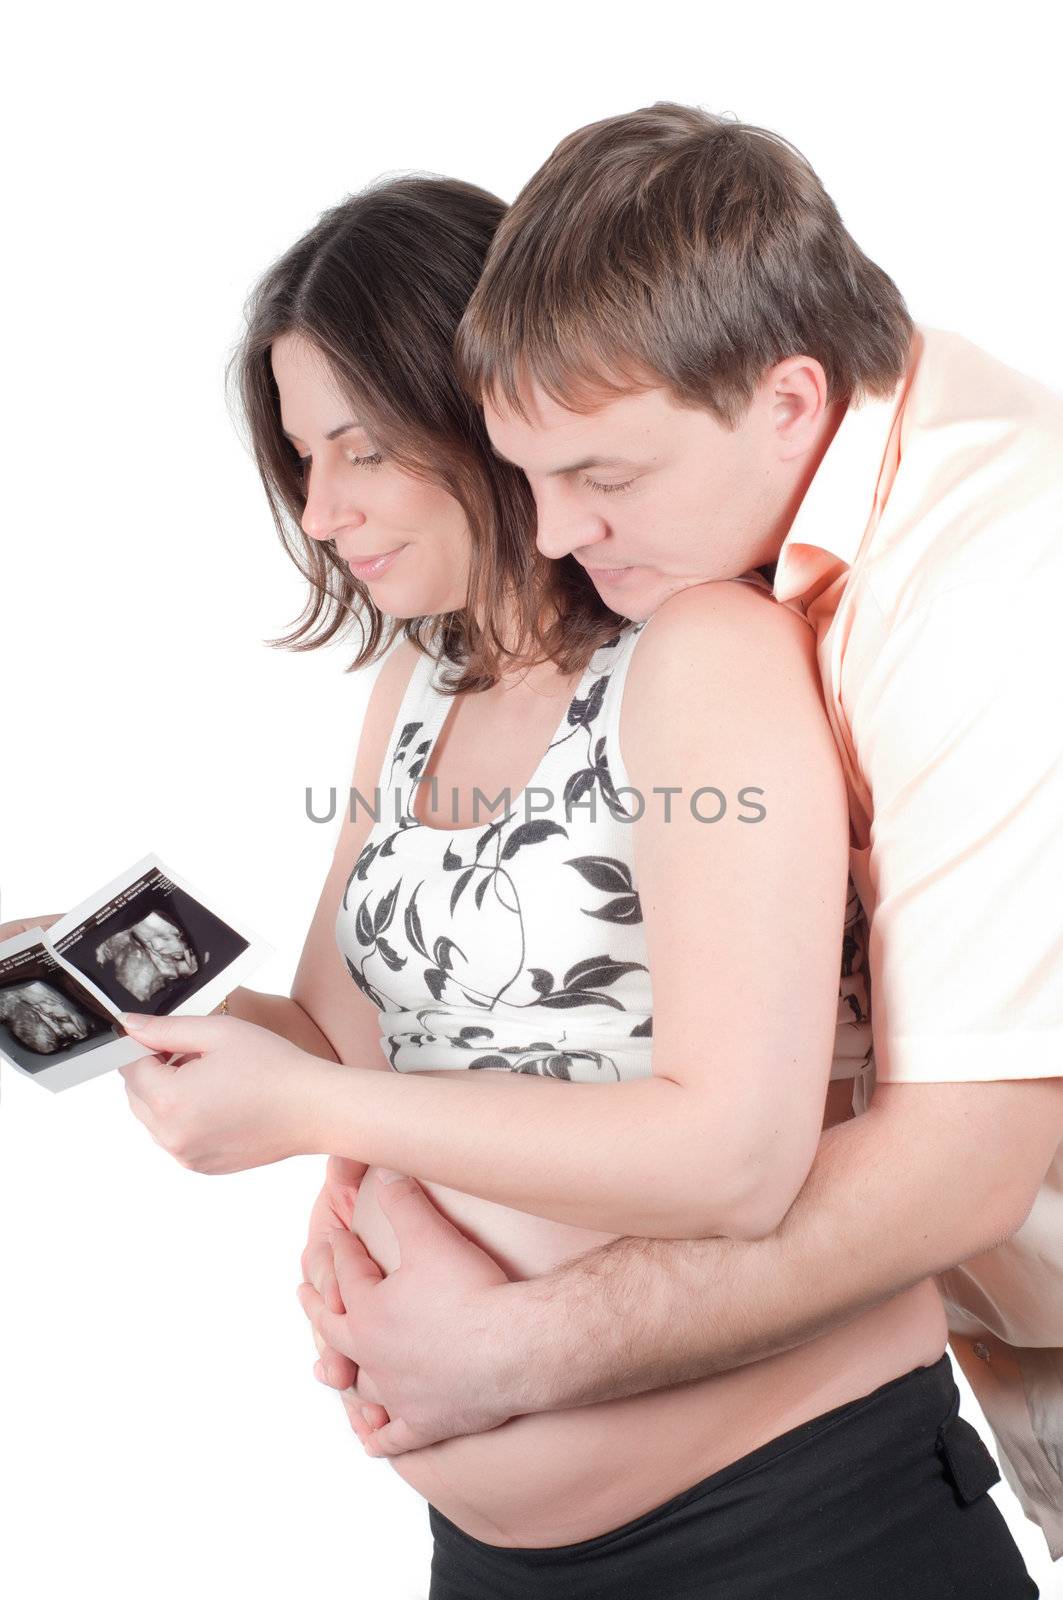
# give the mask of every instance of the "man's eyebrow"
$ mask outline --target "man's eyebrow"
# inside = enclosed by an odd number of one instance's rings
[[[570,464],[552,469],[544,475],[548,477],[564,476],[593,469],[628,467],[634,463],[624,458],[592,456]],[[510,465],[520,465],[511,461],[500,452],[492,447],[494,453],[497,458]]]
[[[361,426],[361,424],[355,421],[348,421],[331,431],[325,435],[326,440],[333,441],[349,431]],[[282,429],[284,436],[294,443],[294,436],[286,430]]]

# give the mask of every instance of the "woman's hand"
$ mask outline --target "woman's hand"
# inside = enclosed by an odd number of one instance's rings
[[[329,1310],[341,1316],[345,1310],[335,1275],[330,1234],[333,1230],[351,1230],[358,1190],[367,1170],[366,1164],[343,1157],[329,1156],[325,1181],[311,1212],[307,1241],[301,1260],[304,1281],[313,1287]],[[359,1369],[349,1357],[331,1349],[311,1322],[311,1330],[319,1358],[314,1367],[314,1374],[321,1382],[340,1391],[353,1429],[365,1444],[372,1428],[383,1427],[390,1419],[383,1407],[362,1401],[354,1391]]]
[[[345,1310],[334,1272],[330,1235],[332,1230],[353,1228],[353,1216],[359,1188],[367,1170],[366,1164],[342,1157],[330,1156],[327,1163],[325,1181],[311,1212],[307,1240],[300,1263],[304,1281],[312,1284],[330,1310],[341,1315]],[[313,1329],[320,1360],[315,1367],[315,1376],[341,1390],[354,1384],[358,1369],[346,1356],[331,1352]]]
[[[337,1064],[313,1057],[267,1029],[231,1016],[189,1017],[138,1017],[128,1013],[125,1031],[151,1051],[191,1053],[192,1058],[179,1065],[168,1065],[156,1055],[146,1055],[118,1069],[125,1082],[130,1108],[156,1141],[184,1167],[208,1174],[231,1173],[282,1160],[297,1154],[315,1153],[315,1092]]]
[[[351,1426],[369,1455],[396,1455],[453,1437],[493,1429],[515,1413],[506,1393],[512,1380],[510,1303],[504,1292],[510,1280],[503,1268],[443,1215],[414,1178],[400,1176],[391,1183],[377,1176],[379,1204],[393,1227],[400,1255],[399,1265],[386,1277],[346,1222],[327,1233],[324,1244],[303,1267],[313,1266],[315,1280],[299,1285],[298,1298],[313,1327],[321,1358],[321,1381],[340,1389]]]

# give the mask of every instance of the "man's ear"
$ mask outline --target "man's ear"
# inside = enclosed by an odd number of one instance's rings
[[[825,372],[819,361],[812,357],[802,355],[789,358],[777,364],[765,377],[771,424],[779,450],[779,460],[794,460],[809,451],[818,440],[828,403],[828,385]]]

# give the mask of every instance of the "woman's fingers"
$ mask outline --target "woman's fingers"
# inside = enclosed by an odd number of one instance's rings
[[[318,1381],[339,1391],[350,1425],[363,1446],[367,1449],[375,1431],[391,1424],[389,1414],[382,1405],[358,1394],[359,1369],[351,1359],[327,1345],[319,1331],[315,1320],[324,1308],[323,1297],[311,1283],[298,1285],[297,1296],[310,1321],[318,1358],[313,1370]]]
[[[321,1297],[328,1309],[339,1315],[343,1315],[346,1309],[341,1297],[334,1268],[332,1248],[327,1238],[316,1241],[305,1249],[301,1265],[306,1281],[310,1283]]]
[[[355,1383],[358,1373],[357,1363],[328,1345],[320,1331],[317,1320],[325,1308],[325,1301],[312,1284],[303,1283],[298,1286],[297,1296],[304,1311],[310,1321],[314,1339],[319,1355],[314,1371],[319,1380],[328,1386],[345,1391]]]

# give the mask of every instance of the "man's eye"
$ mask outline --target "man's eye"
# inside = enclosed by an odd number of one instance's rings
[[[593,491],[604,494],[610,494],[622,492],[630,487],[634,480],[630,480],[617,484],[606,484],[590,479],[584,479],[585,485]]]

